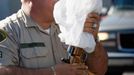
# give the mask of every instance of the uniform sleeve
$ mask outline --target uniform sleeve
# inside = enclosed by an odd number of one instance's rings
[[[7,28],[3,29],[0,28],[0,65],[5,66],[9,66],[18,65],[19,64],[18,51],[18,45],[15,39],[16,36],[10,31],[11,30]]]

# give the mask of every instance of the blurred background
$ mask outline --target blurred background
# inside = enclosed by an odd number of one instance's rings
[[[134,75],[134,0],[103,0],[103,6],[101,15],[100,30],[99,35],[98,33],[99,39],[108,52],[109,61],[108,62],[108,70],[106,74],[107,75]],[[0,20],[1,20],[14,13],[17,12],[18,9],[20,9],[20,0],[1,0],[0,5]]]
[[[15,12],[18,12],[16,11],[20,8],[21,2],[20,4],[20,0],[0,0],[0,20],[3,19],[12,14]]]
[[[103,2],[103,6],[101,16],[102,14],[102,19],[100,23],[100,31],[98,35],[101,42],[108,52],[109,61],[108,64],[108,70],[106,75],[134,75],[134,0],[104,0]]]

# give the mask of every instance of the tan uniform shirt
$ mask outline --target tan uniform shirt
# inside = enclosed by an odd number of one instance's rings
[[[16,65],[28,68],[42,68],[49,67],[56,64],[61,63],[61,58],[65,58],[67,57],[67,53],[63,45],[58,37],[58,33],[60,32],[57,26],[53,22],[50,29],[50,34],[45,33],[45,32],[38,27],[38,24],[33,21],[30,17],[25,15],[25,13],[21,10],[19,10],[18,13],[11,15],[13,16],[8,17],[0,22],[0,29],[4,30],[8,35],[6,39],[4,41],[0,42],[0,65],[5,65],[7,66],[12,65]]]

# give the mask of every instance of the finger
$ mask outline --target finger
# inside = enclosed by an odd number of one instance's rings
[[[82,64],[79,64],[75,63],[71,65],[73,65],[73,71],[75,71],[75,74],[78,75],[84,75],[82,74],[86,75],[88,74],[86,72],[88,71],[88,67],[86,65]],[[86,73],[87,74],[85,74],[85,73]]]
[[[76,75],[88,75],[84,73],[86,72],[83,70],[78,70],[76,73]]]
[[[93,12],[89,14],[88,15],[89,18],[93,18],[100,19],[100,15],[94,12]]]
[[[88,70],[80,70],[82,71],[78,71],[77,70],[76,75],[95,75],[93,74],[89,74]]]
[[[94,23],[90,23],[92,22],[88,23],[85,23],[84,28],[91,28],[92,27]]]
[[[88,70],[88,67],[86,66],[81,66],[76,68],[79,70]]]
[[[74,64],[74,67],[78,70],[87,70],[88,68],[89,67],[83,64]]]
[[[86,23],[97,23],[99,21],[95,18],[87,18],[85,22]]]
[[[85,23],[84,28],[89,28],[98,29],[99,28],[99,24],[89,23]]]
[[[94,29],[90,27],[91,28],[84,28],[83,32],[84,30],[84,32],[88,32],[93,34],[95,31],[95,29]]]

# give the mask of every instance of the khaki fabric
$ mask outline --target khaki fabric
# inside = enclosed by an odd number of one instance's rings
[[[18,13],[11,15],[13,16],[8,17],[0,22],[0,29],[4,30],[8,35],[5,41],[0,42],[0,52],[2,53],[2,57],[0,59],[0,65],[4,65],[8,66],[11,65],[15,65],[28,68],[43,68],[52,66],[59,63],[63,63],[61,61],[61,58],[67,58],[67,53],[64,47],[63,48],[63,43],[61,43],[59,38],[58,35],[59,31],[60,33],[58,26],[54,23],[53,22],[50,28],[50,34],[48,34],[39,28],[38,24],[32,20],[32,18],[28,16],[27,17],[23,11],[24,10],[19,10]]]

